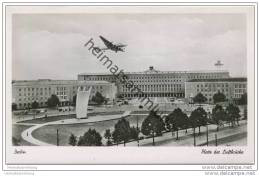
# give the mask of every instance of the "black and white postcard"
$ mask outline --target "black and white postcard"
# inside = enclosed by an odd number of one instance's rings
[[[4,143],[6,164],[44,164],[92,165],[97,164],[164,164],[169,165],[202,164],[254,164],[256,148],[256,127],[255,100],[256,96],[255,81],[255,9],[253,5],[228,6],[200,5],[145,6],[131,5],[68,5],[14,5],[5,7],[5,75],[5,113],[3,117]]]

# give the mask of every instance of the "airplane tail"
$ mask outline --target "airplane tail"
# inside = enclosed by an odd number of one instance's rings
[[[123,47],[118,50],[124,52],[125,52],[125,48]]]
[[[99,37],[100,37],[102,41],[106,41],[106,39],[100,35]]]

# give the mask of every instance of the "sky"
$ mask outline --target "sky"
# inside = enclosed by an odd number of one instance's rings
[[[14,14],[12,21],[13,26],[12,29],[13,56],[12,61],[12,76],[13,80],[47,79],[77,79],[77,74],[82,73],[103,73],[108,71],[83,45],[92,37],[96,46],[103,48],[105,47],[99,37],[101,35],[114,43],[128,44],[124,52],[120,52],[106,51],[105,53],[118,67],[126,72],[141,71],[147,70],[149,66],[154,66],[155,70],[167,71],[217,70],[214,64],[217,60],[221,60],[224,65],[222,69],[228,70],[231,76],[246,76],[246,17],[242,14]]]

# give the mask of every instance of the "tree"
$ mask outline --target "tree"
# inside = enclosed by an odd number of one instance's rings
[[[199,127],[199,135],[200,133],[200,127],[203,126],[207,125],[208,120],[207,118],[207,114],[205,110],[201,107],[199,107],[193,111],[192,112],[190,118],[190,120],[191,124],[194,129],[194,134],[195,132],[195,128],[198,127]]]
[[[122,94],[118,93],[117,93],[116,97],[119,99],[123,99],[124,97]]]
[[[155,144],[154,140],[155,136],[162,135],[162,131],[165,130],[165,125],[162,118],[158,115],[157,115],[156,111],[150,111],[149,115],[148,115],[142,123],[141,130],[142,133],[147,136],[149,135],[149,136],[151,135],[153,139],[153,145],[155,145]]]
[[[118,129],[116,132],[115,129],[112,133],[113,142],[117,144],[117,146],[120,141],[119,132]]]
[[[199,107],[198,110],[200,112],[199,121],[199,135],[200,133],[200,127],[202,126],[206,126],[208,122],[208,116],[207,118],[208,114],[207,113],[203,108]]]
[[[35,100],[32,104],[32,109],[37,109],[39,107],[39,103],[36,101]]]
[[[193,99],[194,104],[195,103],[199,103],[199,104],[203,103],[207,101],[207,99],[202,93],[198,93]]]
[[[187,133],[187,130],[190,126],[190,122],[188,117],[186,113],[185,112],[183,117],[182,121],[183,119],[183,124],[182,128],[185,129],[185,133]]]
[[[173,131],[177,131],[176,141],[177,139],[178,141],[178,131],[179,129],[184,127],[184,123],[185,123],[184,119],[186,114],[184,114],[180,108],[175,109],[172,113],[170,113],[167,117],[166,115],[165,121],[166,127],[173,132]]]
[[[244,119],[247,120],[247,105],[244,109]]]
[[[136,140],[140,139],[139,138],[139,130],[133,126],[132,128],[131,126],[130,133],[130,138]]]
[[[76,146],[77,144],[77,137],[73,134],[71,134],[69,138],[69,144],[73,146]]]
[[[118,138],[116,139],[117,143],[123,141],[125,147],[126,142],[128,142],[128,141],[131,137],[131,131],[129,122],[124,118],[120,119],[115,125],[114,128],[114,132],[113,132],[115,136],[112,137],[114,138]]]
[[[12,144],[15,146],[20,146],[20,140],[14,137],[12,137]]]
[[[108,146],[112,144],[111,140],[110,140],[112,136],[111,131],[110,133],[110,129],[108,129],[105,131],[104,138],[107,139],[107,144]]]
[[[241,97],[238,102],[240,105],[247,105],[247,93],[244,93]]]
[[[103,97],[101,93],[97,92],[96,93],[92,98],[93,99],[91,100],[99,105],[105,102],[105,97]]]
[[[16,103],[12,103],[12,111],[18,110],[17,109],[17,104]]]
[[[174,121],[173,112],[171,113],[165,117],[165,123],[166,129],[172,132],[172,136],[173,136],[173,132],[177,129],[176,128]]]
[[[213,95],[213,101],[215,104],[220,102],[224,102],[226,100],[226,96],[222,93],[219,91]]]
[[[60,102],[58,97],[54,94],[50,95],[52,96],[47,100],[47,103],[48,107],[52,108],[57,106]]]
[[[223,109],[221,105],[216,105],[212,110],[212,118],[213,122],[217,125],[217,132],[219,129],[220,122],[226,120],[226,113],[224,109]]]
[[[86,131],[82,137],[81,135],[78,142],[78,146],[101,146],[102,144],[102,138],[100,134],[94,129],[92,129],[90,128],[87,132]]]
[[[238,107],[232,104],[229,104],[227,108],[226,109],[228,123],[229,121],[232,125],[233,128],[235,122],[236,120],[239,127],[239,125],[240,111]]]

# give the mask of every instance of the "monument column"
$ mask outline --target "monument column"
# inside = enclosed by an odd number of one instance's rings
[[[81,90],[81,87],[79,87],[77,92],[76,107],[76,118],[80,119],[81,118],[85,118],[87,117],[88,103],[92,87],[89,88],[89,90],[86,90],[86,87],[83,88],[83,90]]]

